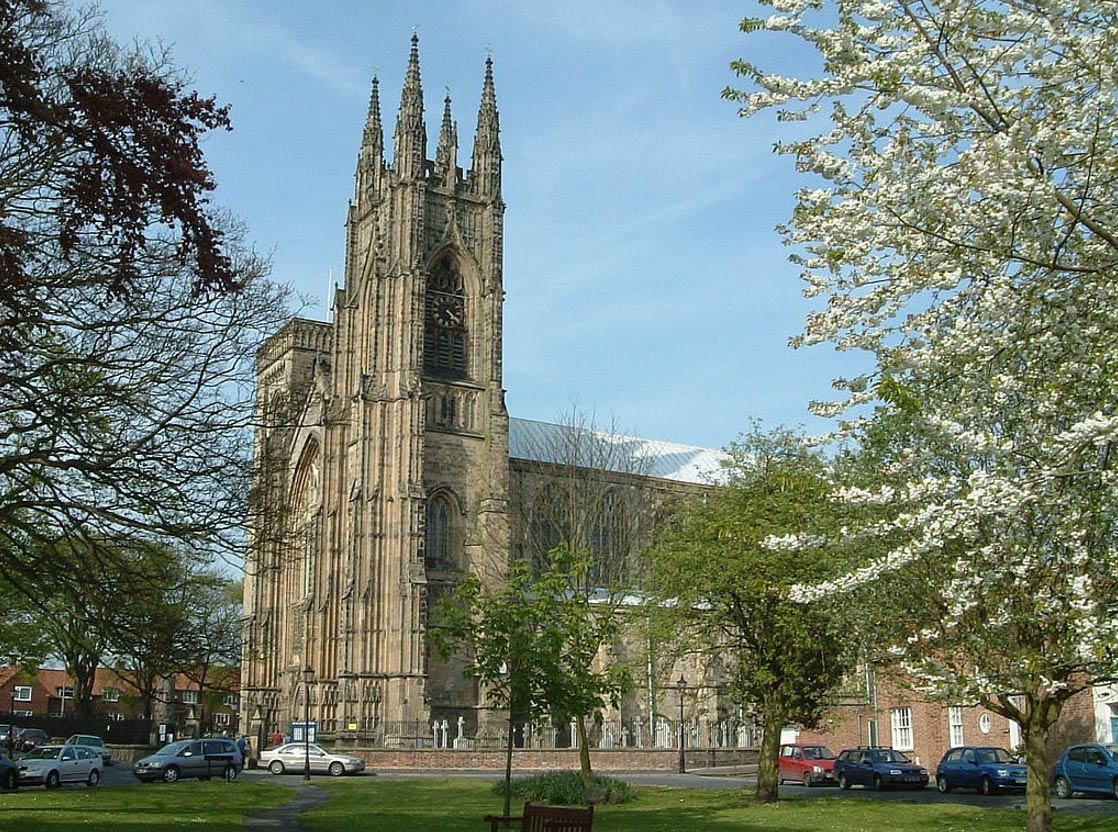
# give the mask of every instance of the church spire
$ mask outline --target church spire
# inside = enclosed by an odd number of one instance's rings
[[[383,129],[381,121],[379,93],[379,79],[374,74],[367,118],[364,130],[362,144],[358,159],[357,180],[357,201],[362,201],[366,196],[376,193],[384,163],[383,155],[384,147]]]
[[[486,59],[486,70],[474,144],[471,176],[473,188],[476,193],[499,197],[501,180],[501,154],[499,138],[499,117],[497,109],[492,70],[492,57]]]
[[[418,47],[418,35],[413,33],[408,68],[403,89],[396,128],[393,161],[397,174],[403,178],[417,178],[422,176],[426,157],[426,132],[423,116],[423,97],[420,77]]]
[[[444,101],[444,110],[438,145],[435,160],[435,169],[436,177],[447,187],[453,188],[456,182],[458,137],[457,136],[457,125],[453,122],[451,114],[451,99],[448,91]]]

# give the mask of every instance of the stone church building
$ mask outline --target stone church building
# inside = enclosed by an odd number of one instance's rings
[[[285,732],[307,712],[323,738],[344,736],[386,746],[419,744],[434,719],[462,725],[468,736],[486,733],[494,716],[460,665],[441,659],[428,644],[427,629],[434,601],[468,571],[499,581],[511,558],[545,553],[560,533],[554,511],[577,483],[585,544],[605,563],[633,553],[664,502],[699,487],[704,474],[718,467],[717,452],[616,436],[581,424],[552,425],[509,418],[502,384],[503,244],[502,155],[492,64],[487,60],[469,167],[460,167],[457,129],[447,97],[433,159],[429,159],[417,40],[414,36],[388,161],[376,79],[373,83],[346,226],[344,286],[335,291],[332,323],[295,319],[269,340],[258,353],[257,483],[245,582],[241,724],[254,733]],[[648,700],[630,706],[649,726]]]

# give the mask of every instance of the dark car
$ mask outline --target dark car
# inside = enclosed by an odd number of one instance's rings
[[[1074,792],[1110,794],[1118,799],[1118,744],[1096,744],[1092,743],[1073,746],[1067,749],[1054,766],[1052,772],[1052,782],[1056,795],[1061,798],[1070,797]]]
[[[156,781],[175,782],[183,778],[197,778],[203,780],[218,776],[230,781],[235,780],[241,767],[241,755],[232,739],[218,737],[206,738],[182,740],[168,744],[155,753],[136,762],[133,768],[134,775],[142,782]]]
[[[783,744],[780,748],[779,761],[779,782],[791,780],[809,787],[818,784],[835,784],[834,768],[836,756],[827,746],[811,744]]]
[[[892,748],[874,747],[859,747],[842,751],[835,762],[834,772],[840,788],[847,789],[854,785],[860,785],[879,790],[892,786],[915,788],[924,788],[929,781],[927,769],[913,762],[903,753]]]
[[[50,736],[43,729],[35,728],[25,728],[20,731],[18,742],[20,747],[23,751],[28,751],[33,749],[50,743]]]
[[[18,764],[7,757],[0,757],[0,789],[4,789],[8,790],[16,788],[18,781]]]
[[[936,774],[936,786],[941,793],[947,793],[954,788],[973,788],[986,796],[999,791],[1024,791],[1027,783],[1027,769],[1017,762],[1007,750],[998,747],[976,746],[960,746],[947,751],[937,767]]]

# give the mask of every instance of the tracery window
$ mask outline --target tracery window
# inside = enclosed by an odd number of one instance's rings
[[[444,254],[434,265],[429,274],[425,299],[424,366],[426,372],[443,377],[462,378],[467,376],[467,352],[466,299],[462,280],[456,260],[450,254]]]
[[[428,567],[438,569],[454,568],[455,563],[452,535],[452,517],[450,503],[444,495],[438,495],[429,500],[427,507],[425,553],[425,557]]]

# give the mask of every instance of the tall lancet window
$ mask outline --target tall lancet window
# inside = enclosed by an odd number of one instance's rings
[[[425,555],[428,567],[433,569],[442,570],[454,568],[456,564],[453,549],[454,542],[452,536],[452,515],[450,503],[446,497],[440,494],[429,501],[427,507]]]
[[[424,344],[424,368],[428,374],[450,378],[462,378],[467,376],[467,353],[466,300],[461,277],[456,260],[450,254],[444,254],[436,261],[429,275],[426,294]]]

